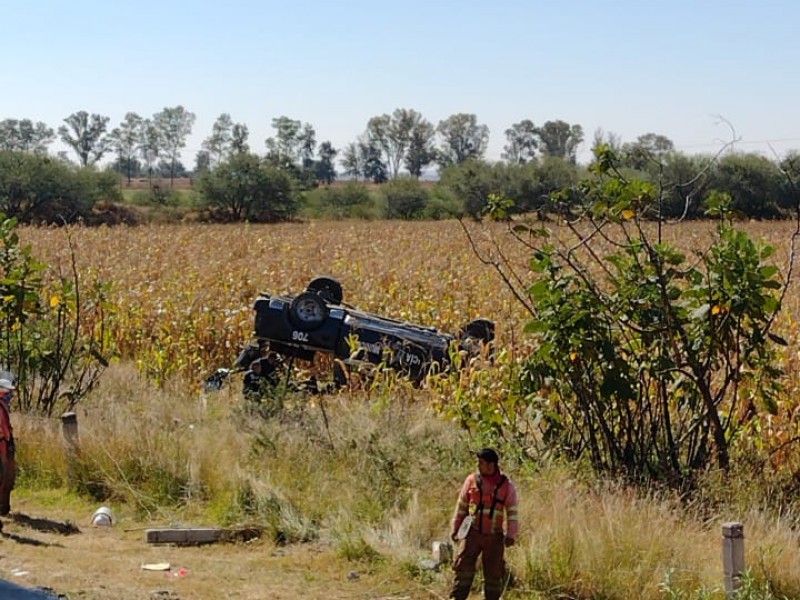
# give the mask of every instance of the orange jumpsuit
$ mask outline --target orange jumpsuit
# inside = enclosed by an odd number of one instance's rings
[[[11,423],[8,407],[4,401],[0,400],[0,515],[7,515],[10,511],[10,495],[15,483],[16,474],[15,449],[14,444],[13,429]]]
[[[518,496],[514,484],[498,469],[494,476],[482,477],[477,473],[469,474],[461,489],[452,522],[453,538],[468,514],[474,518],[466,537],[461,543],[454,563],[455,579],[450,598],[457,600],[467,600],[476,570],[477,559],[481,555],[484,578],[484,596],[486,600],[498,600],[502,594],[505,571],[504,553],[506,536],[515,540],[518,532]]]

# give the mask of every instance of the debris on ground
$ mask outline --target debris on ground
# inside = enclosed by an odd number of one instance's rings
[[[150,600],[180,600],[179,595],[175,592],[169,590],[165,590],[155,590],[151,591],[149,596]]]

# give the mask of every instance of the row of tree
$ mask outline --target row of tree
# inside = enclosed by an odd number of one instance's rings
[[[379,183],[406,174],[418,177],[435,165],[441,171],[447,167],[485,158],[490,129],[471,113],[453,114],[435,125],[416,110],[399,108],[390,113],[370,118],[363,133],[342,149],[335,148],[329,140],[318,143],[314,125],[284,116],[272,119],[273,135],[265,140],[263,157],[269,164],[291,171],[297,180],[309,188],[320,182],[329,183],[338,178],[337,162],[346,178],[363,179]],[[105,156],[114,156],[112,167],[129,178],[154,175],[172,178],[189,174],[180,157],[196,120],[195,114],[180,106],[166,108],[147,118],[130,111],[118,126],[109,129],[109,117],[81,111],[68,115],[57,131],[62,142],[75,153],[79,166],[95,165]],[[553,119],[538,125],[528,119],[524,119],[505,129],[502,162],[513,165],[527,164],[549,158],[558,158],[577,166],[577,152],[584,140],[583,126]],[[195,159],[194,174],[213,169],[234,155],[251,152],[248,126],[235,121],[224,112],[216,120]],[[668,137],[654,133],[646,133],[633,142],[623,143],[618,135],[597,130],[591,148],[608,145],[633,168],[644,171],[649,163],[675,152],[674,143]],[[8,118],[0,121],[0,149],[45,155],[56,137],[55,131],[44,123]]]
[[[493,163],[483,160],[489,131],[473,114],[455,114],[435,126],[414,110],[401,109],[369,120],[364,133],[340,152],[327,141],[318,144],[313,125],[283,116],[273,119],[274,135],[265,140],[266,151],[260,155],[250,149],[248,127],[223,113],[214,123],[210,136],[204,140],[195,165],[197,206],[224,220],[280,220],[292,217],[304,205],[300,193],[337,179],[336,158],[349,179],[381,183],[407,176],[418,179],[433,161],[439,166],[440,180],[432,207],[425,207],[428,197],[406,184],[398,187],[412,195],[411,210],[365,210],[363,202],[340,202],[336,194],[318,195],[314,201],[330,199],[331,206],[315,205],[315,213],[341,215],[351,208],[360,215],[412,218],[459,214],[480,215],[490,194],[499,193],[514,200],[519,211],[544,211],[553,191],[572,186],[572,191],[559,197],[560,204],[568,209],[584,201],[577,184],[587,167],[577,164],[576,152],[583,139],[582,127],[561,121],[547,121],[541,127],[526,119],[507,128],[503,160]],[[106,190],[113,201],[110,179],[95,179],[89,174],[105,154],[117,157],[110,168],[131,178],[143,175],[169,177],[186,174],[179,157],[196,119],[194,114],[179,106],[165,109],[146,119],[129,112],[120,125],[108,132],[108,118],[82,111],[66,117],[57,134],[76,153],[82,174],[70,169],[67,160],[51,160],[47,150],[56,133],[44,123],[11,119],[0,120],[0,152],[6,151],[4,172],[0,174],[0,203],[8,213],[24,220],[85,218],[86,209]],[[794,152],[778,163],[756,154],[726,154],[720,157],[685,154],[675,151],[673,142],[665,136],[648,132],[630,144],[599,130],[594,135],[593,148],[609,147],[618,159],[617,167],[630,176],[658,183],[660,191],[659,217],[701,217],[702,202],[712,189],[730,194],[735,209],[754,218],[776,218],[793,206],[790,181],[796,172],[797,156]]]
[[[245,151],[234,153],[197,175],[191,196],[150,194],[150,201],[161,203],[183,201],[215,220],[268,222],[294,219],[298,214],[323,218],[443,218],[466,215],[478,218],[485,212],[490,195],[497,194],[515,200],[514,211],[548,213],[555,207],[572,214],[587,203],[587,192],[581,183],[590,168],[553,156],[519,164],[471,159],[444,169],[438,182],[424,182],[409,176],[397,177],[375,188],[354,179],[347,184],[310,189],[301,179],[302,171],[293,163],[282,163]],[[800,155],[792,154],[777,163],[757,154],[729,154],[716,158],[672,152],[660,156],[634,151],[617,153],[616,167],[624,177],[654,183],[658,190],[657,212],[645,216],[656,219],[703,218],[706,199],[723,192],[730,198],[732,209],[746,216],[759,219],[778,218],[793,214],[799,204],[795,184],[800,176]],[[121,202],[120,176],[112,171],[82,167],[41,154],[0,150],[0,211],[24,222],[69,222],[90,220],[99,201]]]
[[[521,164],[495,163],[472,159],[444,168],[439,180],[431,184],[409,176],[395,178],[376,188],[357,181],[298,193],[300,186],[289,171],[251,153],[240,153],[232,156],[198,178],[196,187],[200,202],[218,218],[229,220],[271,221],[289,218],[301,209],[308,216],[324,218],[445,218],[457,216],[481,217],[486,211],[490,197],[497,195],[515,200],[511,212],[538,213],[544,217],[560,210],[566,216],[578,214],[591,200],[591,192],[584,184],[590,169],[595,170],[599,165],[581,166],[559,157],[549,157]],[[731,209],[745,216],[760,219],[778,218],[794,214],[798,206],[798,195],[794,183],[800,176],[800,161],[795,154],[777,164],[757,154],[729,154],[715,159],[672,152],[657,158],[650,154],[642,155],[637,150],[615,154],[614,169],[622,179],[643,181],[654,186],[658,195],[642,218],[659,219],[685,219],[704,218],[707,200],[725,195],[729,200]]]
[[[381,182],[405,173],[418,177],[433,165],[441,168],[485,157],[490,130],[472,113],[453,114],[435,125],[414,109],[397,108],[394,112],[369,118],[364,132],[342,149],[336,149],[329,140],[318,144],[315,128],[310,124],[283,115],[272,120],[275,134],[265,140],[265,157],[272,165],[295,168],[299,180],[330,182],[338,177],[336,157],[346,177]],[[129,178],[157,174],[173,177],[187,173],[180,156],[195,123],[195,114],[180,106],[164,108],[148,119],[130,111],[117,127],[109,128],[109,117],[81,110],[68,116],[57,130],[58,138],[73,151],[80,166],[96,165],[104,156],[114,155],[113,167]],[[577,149],[584,139],[582,127],[557,120],[537,126],[530,120],[523,120],[507,129],[503,159],[513,164],[522,164],[543,156],[554,156],[576,163]],[[251,152],[248,127],[224,112],[216,120],[195,159],[194,173],[212,169],[234,154]],[[56,139],[56,131],[45,123],[24,119],[6,118],[0,122],[0,149],[43,154]]]
[[[195,115],[180,106],[171,108],[167,107],[148,118],[143,118],[135,113],[127,113],[122,123],[118,127],[108,130],[109,117],[80,110],[66,117],[57,131],[60,140],[75,153],[79,165],[83,167],[96,165],[108,153],[117,153],[117,165],[127,165],[128,176],[137,157],[141,157],[152,174],[156,159],[161,157],[169,167],[169,175],[174,178],[179,164],[181,151],[185,146],[195,121]],[[16,119],[8,118],[0,121],[0,150],[16,151],[35,154],[47,154],[49,145],[55,140],[55,131],[43,122],[34,122],[29,119]],[[60,157],[69,160],[64,152]]]

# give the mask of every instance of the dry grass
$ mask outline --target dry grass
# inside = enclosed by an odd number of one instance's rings
[[[426,585],[443,592],[447,585],[444,573],[421,581],[408,575],[404,566],[427,556],[432,539],[443,539],[467,448],[463,436],[449,424],[436,420],[424,406],[399,401],[381,406],[347,394],[326,398],[327,428],[318,404],[296,397],[281,417],[267,421],[245,410],[235,389],[204,395],[169,386],[163,390],[145,383],[131,367],[112,367],[99,390],[79,407],[80,457],[67,460],[57,424],[27,415],[15,415],[21,469],[20,486],[13,496],[14,511],[38,519],[76,523],[83,533],[66,537],[36,531],[12,518],[5,521],[5,531],[14,559],[0,562],[0,576],[11,577],[11,569],[26,569],[25,584],[48,586],[76,598],[140,598],[157,586],[176,591],[182,598],[349,598],[377,594],[388,596],[400,588],[406,597],[431,598]],[[201,549],[155,548],[144,543],[144,528],[173,526],[255,527],[263,530],[262,540],[247,544],[220,544]],[[169,578],[139,570],[140,563],[164,561],[189,570],[187,577]],[[111,506],[118,522],[111,531],[87,527],[92,513],[101,504]],[[183,487],[178,498],[158,498],[159,482],[181,480]],[[108,493],[108,497],[91,499],[93,493]],[[288,540],[288,546],[276,545],[279,537]],[[420,457],[409,462],[407,452]]]
[[[420,571],[418,561],[429,557],[432,541],[446,539],[449,518],[461,479],[473,467],[467,439],[452,424],[434,418],[424,405],[402,394],[377,391],[369,402],[365,395],[345,393],[324,398],[329,427],[325,426],[319,404],[309,403],[267,421],[244,412],[235,390],[203,396],[179,388],[160,390],[139,379],[133,368],[114,367],[98,392],[79,408],[81,450],[89,463],[102,466],[114,495],[102,501],[69,491],[70,470],[56,424],[17,414],[22,486],[12,495],[15,514],[79,525],[81,534],[66,536],[38,531],[13,519],[6,520],[0,574],[13,579],[12,568],[30,572],[17,582],[51,587],[74,598],[146,598],[153,589],[171,590],[181,598],[446,598],[450,573]],[[561,468],[543,463],[535,473],[511,463],[507,467],[520,488],[522,529],[518,546],[507,556],[519,583],[505,597],[662,599],[662,585],[670,573],[673,589],[691,593],[721,588],[720,523],[727,520],[743,520],[746,529],[747,562],[760,578],[772,580],[784,593],[800,594],[800,545],[788,523],[755,509],[696,514],[673,499],[655,494],[644,497],[625,487],[583,482]],[[261,527],[266,534],[256,542],[188,548],[146,545],[144,528],[173,526]],[[114,466],[134,454],[158,482],[167,470],[186,479],[183,498],[155,506],[146,479],[131,484]],[[111,530],[89,527],[90,516],[101,503],[110,506],[118,519]],[[170,576],[142,571],[140,564],[167,561],[174,567]],[[290,540],[286,547],[275,544],[278,530]],[[189,570],[185,578],[173,575],[180,568]]]

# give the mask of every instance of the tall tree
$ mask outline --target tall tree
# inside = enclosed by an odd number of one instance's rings
[[[671,139],[663,135],[652,133],[641,134],[637,139],[637,144],[645,148],[655,154],[661,155],[674,150],[674,144]]]
[[[213,125],[211,135],[202,142],[202,149],[206,151],[210,160],[210,164],[219,164],[226,157],[230,150],[232,139],[232,133],[233,123],[230,114],[223,112],[217,119]]]
[[[247,126],[241,123],[236,123],[232,126],[231,133],[231,152],[235,154],[249,153],[249,146],[248,142],[249,134],[249,130]]]
[[[344,174],[357,180],[364,174],[364,165],[359,142],[351,142],[344,148],[342,158],[340,162],[344,170]]]
[[[624,162],[633,168],[645,171],[649,171],[658,170],[658,166],[662,158],[668,153],[674,151],[674,144],[669,138],[663,135],[657,134],[651,132],[639,136],[636,142],[629,144],[625,144],[623,148]]]
[[[300,154],[299,150],[300,142],[300,135],[303,125],[301,121],[292,119],[286,116],[282,116],[272,119],[272,126],[276,131],[275,136],[268,138],[265,142],[272,163],[276,164],[295,165],[298,163]]]
[[[18,144],[21,151],[35,154],[42,155],[47,153],[47,147],[52,143],[55,138],[54,130],[41,121],[35,123],[28,119],[23,119],[19,121],[18,132]]]
[[[421,117],[412,127],[410,134],[408,146],[405,157],[405,166],[409,173],[415,177],[419,178],[424,168],[435,161],[436,153],[434,145],[435,133],[435,127],[429,122]]]
[[[29,119],[6,119],[0,122],[0,150],[6,150],[26,152],[36,154],[46,154],[48,145],[54,140],[54,131],[42,122],[33,122]]]
[[[123,162],[127,163],[126,172],[129,186],[132,178],[133,163],[140,140],[142,123],[142,118],[136,113],[132,112],[128,112],[119,127],[113,129],[109,137],[112,145],[118,154],[120,166]]]
[[[73,149],[78,156],[80,165],[84,167],[100,160],[110,147],[110,140],[106,134],[109,118],[98,114],[90,114],[85,111],[78,111],[64,119],[65,124],[58,128],[58,132],[61,139],[66,145]]]
[[[333,147],[330,141],[326,141],[319,144],[318,155],[319,159],[316,164],[316,176],[317,180],[330,184],[337,176],[334,160],[339,151]]]
[[[412,140],[412,132],[417,128],[424,127],[422,115],[413,109],[404,109],[400,108],[395,110],[391,116],[387,114],[372,118],[368,123],[367,132],[373,146],[382,153],[382,160],[384,156],[389,178],[395,178],[399,173],[401,163],[405,159]]]
[[[392,168],[396,158],[392,142],[390,138],[391,118],[387,113],[380,116],[373,117],[368,121],[366,135],[369,145],[379,153],[382,160],[384,154],[388,168],[389,176],[393,176],[394,172]]]
[[[531,120],[526,119],[512,125],[512,126],[504,132],[508,143],[504,147],[504,152],[500,155],[511,164],[524,164],[535,160],[536,152],[538,145],[537,128]]]
[[[537,132],[539,139],[539,146],[544,155],[558,157],[568,161],[572,164],[576,164],[577,160],[577,148],[583,141],[583,129],[579,124],[571,125],[562,120],[546,121],[542,127],[538,128]]]
[[[18,130],[18,125],[19,121],[16,119],[5,119],[0,122],[0,150],[13,151],[18,150],[18,139],[19,135]]]
[[[438,123],[437,131],[443,140],[436,158],[442,167],[454,164],[460,164],[471,158],[482,158],[485,152],[489,136],[489,130],[487,126],[478,123],[476,114],[457,113]]]
[[[309,123],[304,123],[297,137],[299,158],[303,169],[313,169],[314,158],[317,146],[315,129]]]
[[[364,134],[357,141],[346,146],[341,164],[345,169],[345,173],[357,179],[362,175],[366,179],[371,180],[375,183],[382,183],[388,180],[388,169],[382,158],[381,150],[375,145],[369,135]]]
[[[181,151],[186,145],[186,139],[191,133],[196,118],[194,113],[186,110],[182,105],[171,108],[165,107],[161,112],[154,114],[153,123],[158,131],[164,158],[170,163],[170,176],[171,184],[173,186]]]
[[[156,160],[159,156],[163,144],[162,143],[159,130],[151,119],[143,119],[140,126],[137,149],[141,156],[147,166],[150,187],[152,188],[153,167]]]

